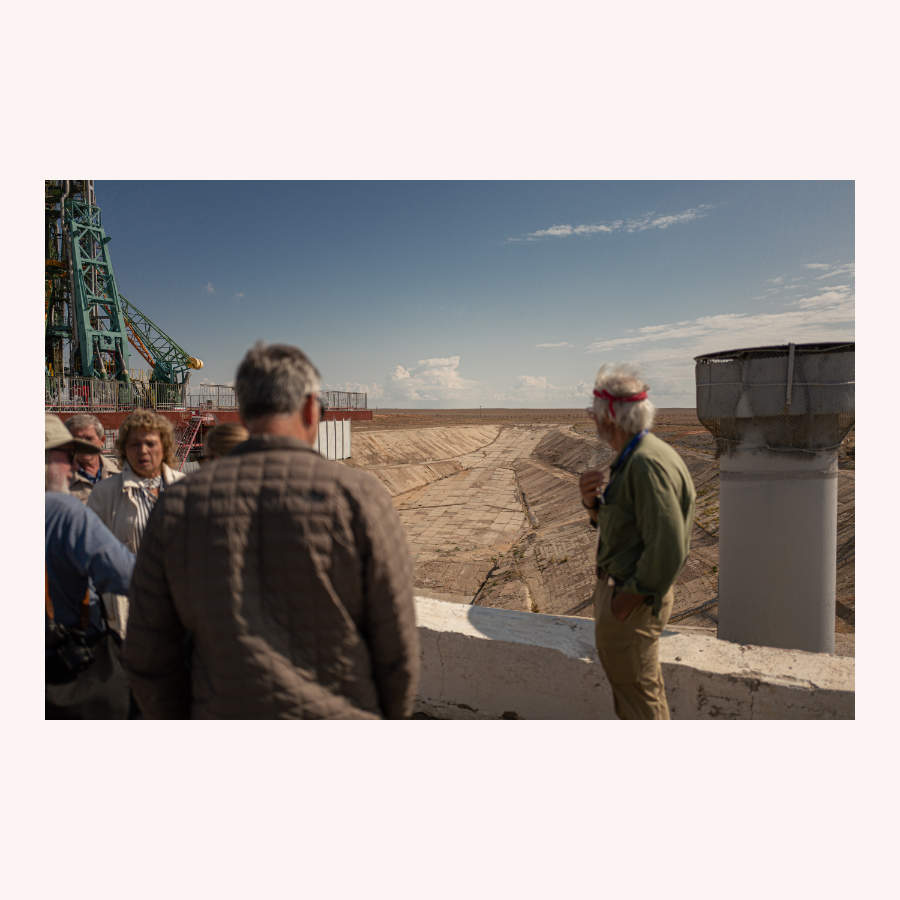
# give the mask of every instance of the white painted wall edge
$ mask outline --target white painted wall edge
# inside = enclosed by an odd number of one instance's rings
[[[421,672],[416,711],[437,718],[615,719],[610,688],[595,651],[592,620],[486,608],[416,596],[415,601],[421,648]],[[854,658],[731,643],[700,630],[669,627],[660,640],[660,657],[672,719],[854,719]]]

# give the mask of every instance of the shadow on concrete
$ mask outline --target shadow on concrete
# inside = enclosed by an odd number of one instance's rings
[[[597,660],[593,636],[593,621],[582,617],[571,617],[555,614],[543,614],[471,605],[467,609],[467,618],[470,624],[487,638],[508,643],[523,644],[558,650],[572,657]]]

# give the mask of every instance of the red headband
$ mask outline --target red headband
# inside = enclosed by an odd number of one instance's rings
[[[595,388],[593,392],[595,397],[608,399],[609,403],[609,413],[611,418],[615,420],[615,415],[613,407],[613,401],[620,402],[636,402],[644,400],[648,397],[646,390],[632,395],[620,396],[613,396],[605,390],[598,392]]]

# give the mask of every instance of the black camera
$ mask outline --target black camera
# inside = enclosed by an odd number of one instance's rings
[[[94,648],[96,641],[90,640],[86,633],[80,629],[70,628],[51,620],[48,624],[46,646],[49,651],[45,658],[45,678],[47,683],[56,685],[70,683],[74,680],[93,663],[95,657]]]

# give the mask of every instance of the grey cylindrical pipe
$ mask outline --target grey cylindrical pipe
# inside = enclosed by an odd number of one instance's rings
[[[830,653],[834,651],[837,507],[837,460],[835,452],[790,455],[762,450],[739,450],[720,459],[719,604],[718,637],[730,641]]]
[[[838,447],[854,421],[854,344],[822,343],[739,349],[697,357],[697,417],[716,436],[720,457],[719,562],[719,637],[729,641],[833,653],[836,574]]]

